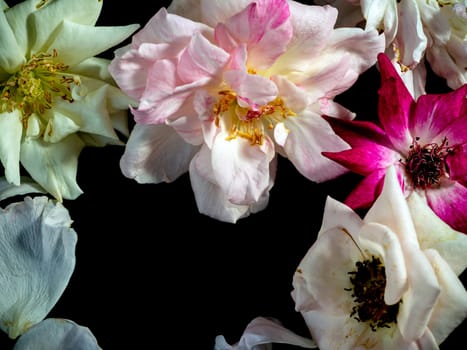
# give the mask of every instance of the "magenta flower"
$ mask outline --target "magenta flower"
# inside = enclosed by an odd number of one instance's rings
[[[467,144],[467,84],[446,94],[427,94],[421,96],[415,101],[385,54],[379,54],[378,59],[382,80],[379,92],[380,96],[378,110],[380,125],[365,121],[344,121],[329,117],[325,117],[331,124],[335,132],[351,145],[351,149],[338,152],[323,152],[323,154],[354,172],[365,177],[348,196],[345,203],[354,209],[369,207],[381,192],[386,169],[392,164],[396,165],[399,180],[406,197],[415,190],[439,217],[456,230],[467,233],[467,160],[466,156]]]
[[[320,154],[325,150],[339,151],[351,147],[334,133],[328,123],[320,117],[324,113],[349,120],[355,115],[333,101],[334,97],[352,86],[360,74],[375,63],[377,54],[384,49],[384,38],[375,31],[364,31],[358,28],[333,29],[338,12],[330,6],[308,6],[294,1],[278,0],[246,1],[174,0],[168,9],[161,9],[133,39],[131,44],[117,51],[109,69],[121,89],[139,103],[132,111],[136,122],[120,164],[124,175],[141,183],[171,182],[188,170],[199,211],[219,220],[232,222],[265,208],[274,182],[278,154],[288,158],[302,175],[313,181],[320,182],[337,176],[348,170]]]

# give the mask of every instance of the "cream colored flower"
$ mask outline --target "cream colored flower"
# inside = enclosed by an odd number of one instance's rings
[[[138,24],[114,27],[94,27],[102,7],[102,0],[54,0],[27,0],[10,8],[3,0],[0,4],[0,110],[0,160],[4,168],[7,181],[16,185],[20,184],[20,163],[35,181],[58,200],[75,198],[82,193],[76,181],[78,156],[84,146],[103,146],[107,144],[122,144],[116,130],[127,136],[126,112],[131,101],[116,87],[107,70],[109,61],[95,56],[123,41],[138,28]]]

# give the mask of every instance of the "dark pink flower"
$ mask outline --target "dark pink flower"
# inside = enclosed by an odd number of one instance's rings
[[[391,164],[395,164],[400,182],[406,197],[415,190],[438,216],[455,229],[467,233],[467,160],[466,156],[467,144],[467,84],[446,94],[430,94],[422,95],[415,101],[385,54],[379,54],[378,59],[381,75],[380,97],[378,106],[379,124],[365,121],[338,120],[330,117],[324,117],[329,121],[335,132],[351,145],[351,149],[338,152],[326,152],[322,154],[364,177],[344,202],[354,209],[369,207],[380,193],[386,170]]]

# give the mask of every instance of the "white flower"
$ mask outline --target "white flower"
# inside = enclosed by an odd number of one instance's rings
[[[460,273],[466,265],[466,241],[464,235],[452,230],[427,209],[421,208],[422,202],[412,203],[413,213],[409,208],[400,188],[394,167],[390,167],[385,178],[383,192],[362,220],[353,210],[330,197],[326,203],[322,225],[316,241],[301,262],[293,278],[294,289],[292,295],[296,303],[296,309],[301,312],[315,341],[321,350],[336,349],[436,349],[444,340],[467,316],[467,292],[455,273]],[[431,224],[435,225],[428,231],[420,232]],[[434,228],[443,230],[438,236]],[[458,244],[462,248],[455,249],[453,244]]]
[[[107,71],[109,61],[94,56],[120,43],[137,29],[138,25],[111,27],[94,27],[103,5],[101,0],[57,0],[53,1],[27,0],[10,8],[2,0],[0,15],[0,159],[5,171],[6,180],[16,185],[20,185],[20,164],[38,184],[60,201],[64,198],[73,199],[82,193],[76,181],[78,156],[84,146],[102,146],[106,144],[122,144],[115,130],[127,135],[126,113],[131,100],[118,89]]]

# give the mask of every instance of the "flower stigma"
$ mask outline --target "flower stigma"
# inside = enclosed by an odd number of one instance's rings
[[[439,187],[441,178],[444,177],[449,178],[448,168],[446,162],[446,157],[454,152],[454,149],[448,146],[447,138],[443,138],[441,144],[432,143],[421,146],[418,141],[421,138],[417,137],[412,141],[408,155],[405,162],[401,162],[405,167],[405,169],[411,180],[414,187],[423,189],[435,187]]]
[[[385,267],[379,258],[372,256],[371,260],[367,259],[363,261],[356,262],[356,270],[348,273],[353,287],[344,289],[351,292],[355,303],[350,314],[356,321],[368,323],[373,332],[380,328],[390,328],[392,324],[397,323],[397,316],[399,309],[399,305],[401,301],[393,305],[387,305],[384,301],[384,293],[386,285]]]
[[[218,102],[214,104],[213,111],[215,118],[215,124],[218,128],[222,119],[226,126],[229,134],[226,140],[231,140],[237,137],[241,137],[248,140],[251,145],[261,145],[264,140],[264,134],[267,129],[272,130],[276,124],[283,122],[288,117],[297,115],[287,107],[281,97],[277,97],[267,104],[255,109],[243,107],[238,104],[236,93],[230,90],[221,90],[218,94],[220,96]]]
[[[52,102],[54,97],[59,97],[69,102],[73,102],[72,93],[71,89],[73,84],[80,85],[80,81],[77,76],[67,73],[68,66],[56,60],[58,55],[56,50],[53,50],[52,54],[42,53],[35,55],[16,72],[5,81],[0,83],[0,112],[11,112],[15,109],[21,109],[24,119],[35,113],[39,116],[43,115],[45,111],[52,108]]]

